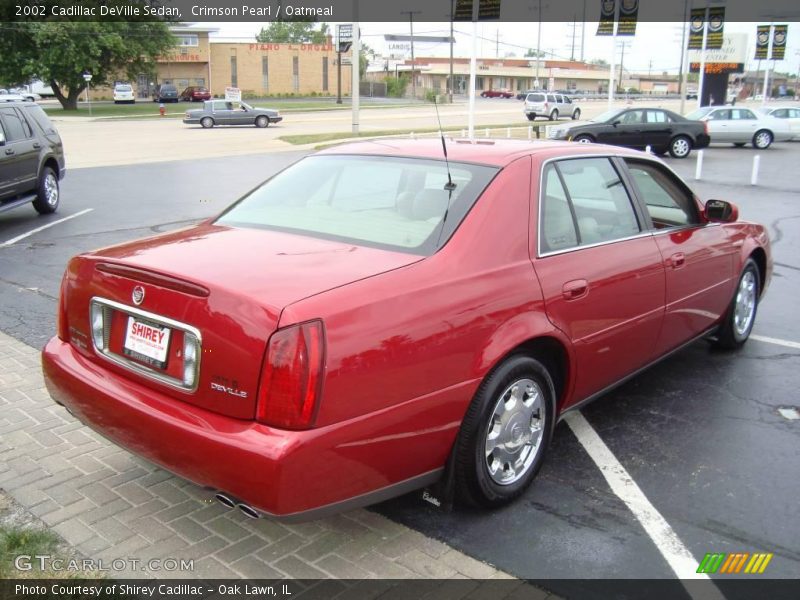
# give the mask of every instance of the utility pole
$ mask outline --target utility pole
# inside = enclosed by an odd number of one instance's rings
[[[623,71],[624,59],[625,49],[627,42],[623,41],[621,44],[622,47],[621,50],[620,71],[619,76],[619,83],[618,88],[622,90]],[[652,61],[649,62],[652,64]]]
[[[585,39],[586,21],[586,0],[583,0],[583,9],[581,30],[582,30],[581,38],[581,42],[580,57],[581,62],[584,62]]]
[[[703,32],[701,48],[701,57],[699,69],[698,86],[697,108],[702,107],[704,78],[705,72],[705,64],[707,40],[708,26],[708,4],[707,2],[703,16]]]
[[[648,72],[648,77],[652,76],[651,75],[653,62],[651,58],[649,61]],[[623,47],[623,53],[624,51],[624,45]]]
[[[576,15],[573,15],[572,30],[572,39],[570,59],[571,61],[575,61],[575,56],[576,34],[577,26]]]
[[[541,39],[541,28],[542,6],[542,0],[538,0],[538,21],[537,44],[536,67],[536,76],[534,84],[534,89],[540,89],[540,81],[539,77],[540,71],[540,61],[541,49],[540,45]]]
[[[500,28],[496,29],[496,58],[499,58],[499,29]]]
[[[412,95],[414,100],[417,100],[416,87],[415,64],[414,45],[413,22],[413,14],[418,14],[422,11],[412,11],[401,11],[401,14],[409,14],[411,45],[411,67],[412,89]]]

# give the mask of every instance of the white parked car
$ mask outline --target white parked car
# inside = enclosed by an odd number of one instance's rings
[[[114,104],[121,103],[135,103],[135,98],[132,86],[129,84],[118,84],[114,86],[113,96]]]
[[[757,149],[766,149],[775,141],[787,141],[794,137],[788,123],[783,120],[768,116],[750,108],[722,107],[701,107],[685,116],[689,119],[707,122],[711,143],[732,143],[736,146],[743,146],[749,142]]]
[[[0,89],[0,95],[3,101],[20,100],[34,102],[42,99],[38,93],[29,92],[23,89],[18,89],[12,88],[8,90]]]
[[[529,92],[525,99],[525,105],[523,111],[528,120],[533,121],[538,116],[542,116],[551,120],[557,120],[561,117],[569,117],[575,120],[580,119],[581,109],[567,96],[559,93],[541,92]]]
[[[771,106],[759,108],[759,111],[771,117],[784,120],[788,123],[793,135],[793,139],[800,140],[800,108],[789,106]]]

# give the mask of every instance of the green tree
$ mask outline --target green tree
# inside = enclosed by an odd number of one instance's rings
[[[374,59],[376,55],[375,51],[365,43],[364,44],[363,39],[360,44],[359,67],[359,72],[360,78],[362,81],[365,77],[370,58]]]
[[[267,27],[262,28],[260,32],[256,35],[256,41],[263,43],[305,43],[322,44],[327,43],[329,34],[329,26],[325,23],[320,23],[317,29],[314,22],[309,20],[303,20],[285,21],[279,20],[271,22]]]
[[[524,57],[531,57],[536,58],[538,53],[538,58],[545,58],[545,52],[543,51],[538,51],[532,48],[529,48],[524,55]]]
[[[50,85],[63,108],[76,111],[78,99],[87,86],[82,74],[87,71],[92,75],[91,86],[109,85],[122,76],[132,79],[139,73],[153,73],[155,59],[175,47],[175,37],[170,33],[168,22],[151,17],[124,17],[127,21],[65,21],[55,17],[33,17],[28,20],[18,20],[9,12],[13,10],[12,4],[3,4],[0,11],[0,82],[26,83],[33,79],[40,79]],[[100,5],[99,1],[84,1],[83,5]],[[107,5],[117,3],[105,1]]]
[[[589,64],[595,65],[603,67],[607,67],[610,65],[609,64],[606,60],[602,59],[594,59],[590,61],[589,60]]]

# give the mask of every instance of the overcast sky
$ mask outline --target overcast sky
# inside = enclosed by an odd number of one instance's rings
[[[681,23],[668,23],[638,22],[635,37],[618,38],[616,57],[619,64],[623,40],[625,44],[624,66],[626,70],[658,73],[664,71],[677,72],[680,61]],[[537,23],[498,23],[487,22],[479,24],[479,57],[495,57],[498,50],[500,58],[512,53],[521,58],[527,49],[537,47]],[[550,56],[551,51],[557,58],[569,59],[572,54],[573,32],[572,23],[542,23],[540,48]],[[383,50],[383,34],[409,34],[408,23],[361,23],[363,40],[380,54]],[[609,61],[611,53],[611,38],[596,36],[597,23],[586,23],[584,53],[585,60],[600,58]],[[778,71],[796,73],[800,64],[800,23],[790,23],[786,59],[775,63]],[[250,42],[263,25],[256,23],[202,23],[202,25],[219,28],[218,36]],[[470,56],[472,23],[455,23],[456,39],[454,50],[455,56]],[[725,32],[748,33],[748,58],[754,55],[756,23],[725,23]],[[445,36],[449,34],[449,23],[414,23],[414,35],[432,35]],[[415,44],[415,55],[420,56],[449,56],[448,43],[436,44]],[[574,57],[580,60],[582,23],[577,23]],[[756,69],[756,61],[751,61],[750,68]]]

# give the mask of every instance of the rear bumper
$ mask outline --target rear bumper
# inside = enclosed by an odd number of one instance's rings
[[[85,357],[69,344],[53,337],[44,348],[42,358],[45,381],[51,396],[85,424],[113,442],[177,475],[200,485],[223,491],[268,515],[286,520],[302,521],[374,503],[433,483],[440,477],[445,458],[456,431],[441,431],[435,443],[445,451],[426,465],[409,460],[411,452],[392,447],[377,447],[369,441],[386,439],[380,435],[406,417],[403,410],[365,417],[328,427],[305,431],[278,430],[255,422],[231,418],[178,401],[135,381],[121,377]],[[430,445],[433,440],[421,439],[417,444]],[[405,446],[409,440],[399,439]]]
[[[708,147],[710,143],[710,136],[706,134],[701,134],[696,137],[694,144],[694,149],[700,149]]]

